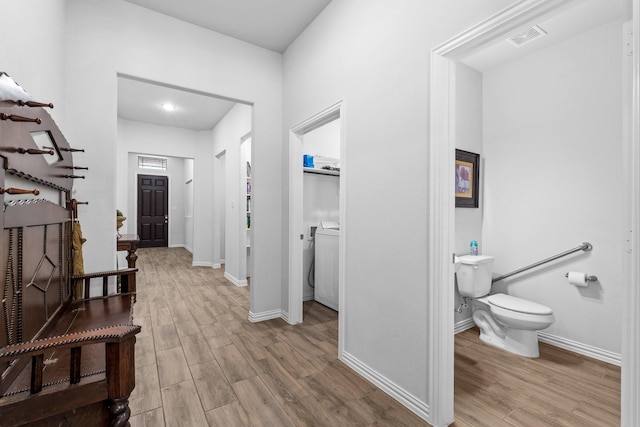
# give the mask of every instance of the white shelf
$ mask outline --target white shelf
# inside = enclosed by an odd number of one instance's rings
[[[303,172],[307,173],[311,173],[327,175],[339,176],[340,175],[340,171],[322,169],[310,168],[303,168]]]

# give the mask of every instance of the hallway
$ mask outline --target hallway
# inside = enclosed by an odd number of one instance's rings
[[[183,426],[344,426],[428,426],[425,422],[337,360],[337,313],[315,302],[304,303],[304,325],[291,326],[279,319],[253,324],[248,321],[249,289],[234,287],[223,278],[223,270],[191,266],[191,254],[184,249],[150,248],[138,250],[138,294],[134,322],[142,326],[136,345],[136,387],[130,398],[132,427]]]

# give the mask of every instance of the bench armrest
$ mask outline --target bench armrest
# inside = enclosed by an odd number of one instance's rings
[[[0,362],[10,361],[18,357],[29,356],[37,356],[42,355],[47,351],[55,348],[61,350],[66,348],[79,347],[92,344],[118,342],[127,338],[140,332],[141,327],[137,325],[117,325],[90,330],[54,337],[42,339],[24,343],[7,346],[0,350]]]
[[[109,277],[117,276],[121,276],[121,285],[119,288],[118,293],[136,293],[136,274],[138,270],[136,267],[116,270],[99,272],[71,276],[72,283],[79,281],[84,282],[84,293],[85,299],[90,298],[90,283],[92,279],[101,278],[102,280],[102,296],[104,297],[108,296],[108,283]]]

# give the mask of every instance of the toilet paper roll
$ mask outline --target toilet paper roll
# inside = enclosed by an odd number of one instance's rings
[[[569,272],[568,275],[568,280],[570,284],[577,286],[584,287],[588,285],[587,276],[587,274],[583,272]]]

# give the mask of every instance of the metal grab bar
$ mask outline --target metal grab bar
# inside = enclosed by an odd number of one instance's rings
[[[492,279],[492,284],[499,281],[528,270],[532,269],[541,265],[555,260],[576,252],[581,251],[589,251],[593,249],[593,246],[588,242],[581,242],[583,243],[579,246],[564,252],[553,256],[519,269]]]

